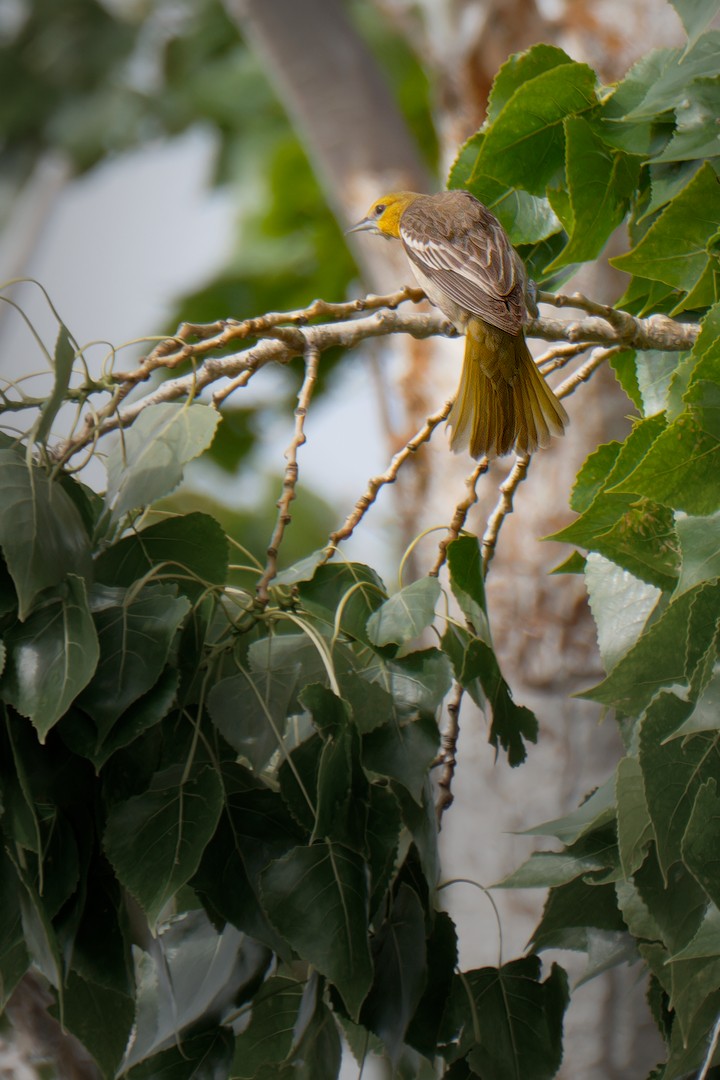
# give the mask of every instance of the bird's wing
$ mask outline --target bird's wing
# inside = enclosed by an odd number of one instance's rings
[[[525,317],[525,306],[522,277],[512,248],[501,225],[483,206],[475,201],[445,206],[441,203],[425,208],[419,200],[405,211],[400,222],[400,236],[409,258],[432,283],[463,309],[514,335],[519,332]]]

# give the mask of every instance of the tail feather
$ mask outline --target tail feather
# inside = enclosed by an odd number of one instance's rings
[[[471,320],[467,328],[465,355],[459,389],[447,422],[452,429],[451,448],[456,451],[468,447],[473,458],[498,456],[508,453],[514,445],[517,452],[530,453],[549,444],[553,435],[562,435],[568,419],[566,411],[545,381],[534,362],[522,334],[515,337],[477,320]]]

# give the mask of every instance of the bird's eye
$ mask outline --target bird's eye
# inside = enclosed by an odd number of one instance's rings
[[[376,204],[374,211],[376,216],[380,216],[386,209],[386,204]]]

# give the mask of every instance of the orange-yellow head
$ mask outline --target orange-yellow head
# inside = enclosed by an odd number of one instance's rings
[[[371,231],[385,236],[398,238],[400,234],[400,219],[405,209],[419,197],[418,193],[406,191],[399,191],[390,193],[376,200],[372,205],[365,218],[346,231],[348,232]]]

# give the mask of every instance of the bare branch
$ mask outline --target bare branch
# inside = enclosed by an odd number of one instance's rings
[[[277,503],[278,513],[275,527],[267,552],[267,560],[265,570],[257,585],[257,596],[260,603],[266,605],[269,598],[268,588],[277,571],[278,552],[287,526],[291,523],[290,504],[296,497],[296,487],[298,476],[297,451],[306,441],[304,424],[313,390],[316,382],[320,355],[319,351],[308,349],[305,358],[305,375],[298,396],[298,403],[295,412],[295,428],[293,437],[285,453],[287,463],[284,476],[282,493]]]
[[[447,723],[441,735],[441,745],[436,765],[442,767],[437,782],[439,792],[436,804],[436,810],[438,825],[440,825],[443,813],[452,805],[454,798],[452,791],[452,784],[457,763],[457,747],[460,729],[459,722],[460,709],[464,691],[462,686],[458,682],[455,686],[455,691],[447,706]]]
[[[289,312],[275,312],[242,321],[227,319],[204,325],[184,323],[173,337],[161,341],[134,371],[113,373],[103,384],[89,384],[78,391],[89,399],[97,393],[109,394],[109,399],[88,414],[81,430],[55,450],[56,461],[66,462],[76,453],[110,431],[130,425],[147,406],[197,395],[216,383],[213,401],[217,406],[248,383],[257,370],[271,362],[286,364],[310,350],[321,352],[334,347],[350,348],[369,338],[404,332],[420,339],[438,335],[453,336],[456,331],[436,308],[429,312],[398,311],[398,306],[407,301],[418,302],[424,297],[420,289],[407,287],[385,296],[371,296],[335,305],[318,299],[305,308]],[[579,294],[569,297],[540,293],[541,300],[559,307],[576,306],[588,315],[573,322],[539,317],[528,324],[527,334],[566,345],[543,359],[551,369],[594,344],[638,349],[681,350],[690,348],[699,334],[699,325],[680,323],[659,314],[644,320],[596,303]],[[185,363],[193,363],[194,371],[163,382],[139,399],[123,406],[128,394],[160,368],[172,370]],[[228,354],[226,350],[236,342],[253,340],[244,350]],[[310,323],[320,318],[331,321]]]
[[[482,539],[483,577],[486,575],[495,550],[498,536],[504,520],[513,510],[513,499],[518,486],[526,477],[531,458],[528,454],[517,455],[514,465],[506,479],[499,487],[500,497],[488,520],[486,529]]]
[[[478,463],[465,482],[467,493],[466,497],[457,504],[446,535],[440,543],[437,558],[428,575],[437,577],[446,560],[448,547],[451,542],[458,537],[465,524],[469,511],[477,501],[477,484],[481,476],[487,472],[489,465],[489,460],[485,455]]]

